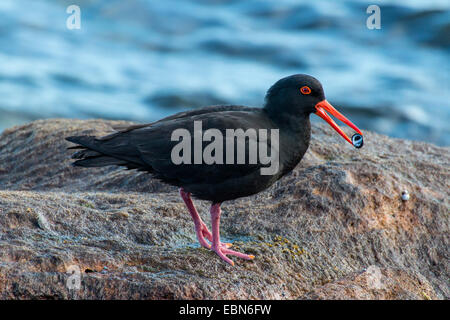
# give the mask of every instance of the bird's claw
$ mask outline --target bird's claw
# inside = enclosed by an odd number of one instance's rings
[[[227,257],[227,255],[231,255],[248,260],[252,260],[256,257],[253,255],[249,255],[232,250],[228,249],[223,246],[215,246],[217,247],[212,247],[211,251],[212,250],[223,260],[233,266],[234,266],[234,261],[233,261]]]

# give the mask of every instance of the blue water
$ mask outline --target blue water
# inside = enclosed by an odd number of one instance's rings
[[[449,82],[450,24],[449,1],[330,1],[194,0],[190,1],[160,0],[0,0],[0,131],[7,127],[36,119],[53,117],[126,119],[147,122],[178,111],[210,104],[228,103],[260,106],[267,88],[281,77],[296,73],[308,73],[320,79],[324,86],[327,99],[360,127],[399,137],[428,141],[441,145],[450,145],[450,86]],[[67,30],[66,25],[66,7],[75,3],[81,7],[81,30]],[[366,29],[366,9],[372,3],[381,7],[381,30]]]

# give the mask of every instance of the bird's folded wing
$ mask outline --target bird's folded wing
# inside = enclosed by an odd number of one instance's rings
[[[218,129],[223,135],[223,163],[226,163],[227,142],[226,129],[241,129],[245,131],[253,128],[256,132],[260,129],[268,129],[271,125],[260,113],[243,111],[226,111],[215,113],[213,117],[209,114],[200,114],[187,117],[175,118],[168,121],[158,122],[146,127],[126,132],[128,146],[122,145],[122,148],[132,148],[138,152],[140,160],[152,168],[154,174],[159,178],[172,183],[214,183],[250,174],[264,166],[259,163],[249,164],[249,138],[246,139],[245,156],[245,164],[222,164],[205,164],[203,160],[201,164],[194,164],[194,121],[200,121],[203,132],[209,129]],[[175,164],[172,158],[172,150],[180,141],[171,141],[172,133],[178,129],[186,129],[190,134],[189,138],[192,152],[190,164]],[[202,153],[204,147],[211,142],[205,141],[202,146]],[[270,151],[270,138],[267,147]],[[236,140],[234,144],[236,155]]]

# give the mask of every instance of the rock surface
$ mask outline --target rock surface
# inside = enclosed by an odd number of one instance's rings
[[[198,246],[190,217],[175,189],[154,180],[147,174],[110,167],[86,169],[72,167],[65,137],[74,134],[104,134],[110,132],[110,126],[125,122],[96,120],[85,121],[52,119],[38,121],[4,131],[0,138],[0,299],[322,299],[449,299],[449,177],[450,149],[428,144],[395,139],[369,132],[365,133],[365,148],[355,150],[326,125],[314,126],[310,149],[295,170],[268,190],[258,195],[224,203],[221,230],[222,236],[241,251],[256,255],[255,260],[249,262],[234,258],[235,267],[228,266],[213,253]],[[80,269],[80,289],[68,289],[67,282],[76,278],[68,272]],[[207,202],[195,201],[205,222],[209,223]],[[409,191],[410,200],[401,201],[402,190]]]

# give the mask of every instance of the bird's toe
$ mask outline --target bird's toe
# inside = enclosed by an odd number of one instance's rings
[[[256,257],[253,255],[249,255],[232,250],[229,249],[225,247],[223,243],[218,247],[214,248],[214,247],[211,248],[221,259],[233,266],[234,266],[234,262],[226,256],[228,255],[232,255],[237,257],[240,258],[248,260],[252,260]]]
[[[241,258],[248,260],[252,260],[256,257],[254,255],[250,255],[239,252],[233,250],[227,249],[222,249],[223,253],[230,255],[233,255],[238,257]]]
[[[223,251],[224,249],[220,247],[216,248],[211,249],[223,260],[229,264],[233,266],[234,266],[234,262],[226,256],[226,255]]]
[[[222,246],[226,248],[229,248],[233,246],[233,244],[232,243],[222,242],[221,245]]]

